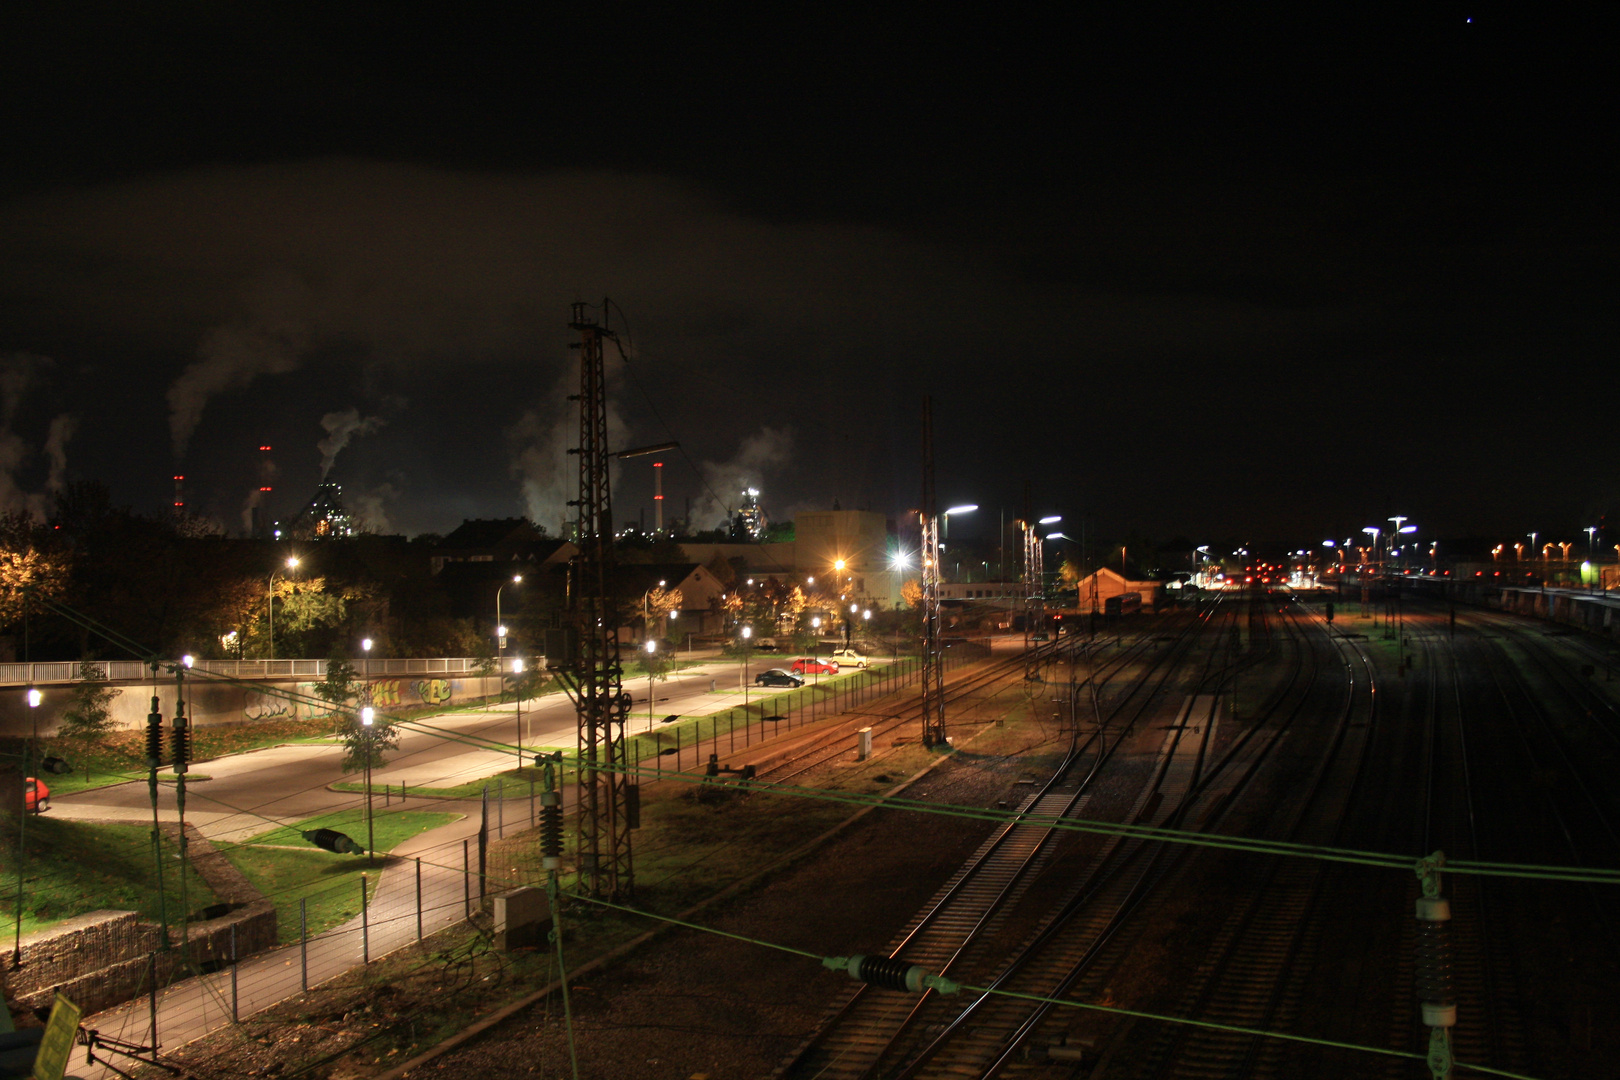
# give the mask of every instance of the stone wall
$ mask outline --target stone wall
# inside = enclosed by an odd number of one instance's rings
[[[79,1005],[87,1016],[143,994],[155,982],[160,987],[201,971],[214,970],[231,962],[234,935],[235,956],[244,957],[277,944],[277,923],[274,905],[255,890],[248,881],[191,826],[185,827],[191,864],[213,891],[221,911],[215,918],[188,923],[183,950],[178,927],[170,927],[171,948],[163,949],[162,927],[127,911],[95,911],[23,938],[20,965],[8,950],[0,958],[6,1001],[16,1010],[47,1009],[58,991]],[[164,829],[173,839],[178,826],[165,824]]]

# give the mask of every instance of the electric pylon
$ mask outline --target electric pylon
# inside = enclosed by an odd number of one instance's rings
[[[923,469],[922,502],[919,512],[921,531],[922,675],[922,721],[924,746],[932,748],[947,742],[943,685],[942,653],[939,629],[939,592],[940,556],[938,539],[939,521],[935,497],[932,431],[931,397],[924,397],[922,422],[922,447]]]
[[[1024,605],[1026,680],[1037,680],[1040,675],[1040,661],[1035,650],[1038,640],[1037,636],[1044,623],[1044,543],[1040,533],[1040,526],[1031,512],[1029,486],[1026,482],[1024,515],[1020,523],[1023,533]]]
[[[560,664],[547,657],[575,701],[578,727],[578,857],[581,883],[592,897],[623,898],[633,894],[633,869],[630,834],[638,790],[629,778],[624,735],[630,698],[623,690],[611,503],[603,341],[615,335],[588,315],[585,303],[574,303],[570,328],[581,333],[580,350],[580,446],[569,451],[579,455],[578,499],[568,503],[577,508],[576,541],[579,551],[570,564],[569,610],[572,634]]]

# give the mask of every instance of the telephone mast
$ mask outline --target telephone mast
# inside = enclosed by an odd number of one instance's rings
[[[919,512],[921,529],[922,655],[922,721],[924,746],[931,748],[947,743],[945,718],[941,646],[939,627],[939,576],[940,572],[939,521],[935,496],[931,396],[924,397],[922,421],[922,459],[923,469],[922,504]]]
[[[548,640],[548,666],[553,666],[576,705],[578,759],[578,856],[581,885],[593,896],[617,899],[633,895],[633,872],[630,831],[639,815],[639,788],[629,778],[624,731],[631,698],[623,691],[610,487],[603,341],[616,336],[589,316],[584,303],[574,303],[570,328],[579,332],[580,372],[580,445],[568,451],[579,456],[578,499],[568,503],[577,509],[576,543],[579,551],[569,567],[569,626],[559,638],[557,654]]]

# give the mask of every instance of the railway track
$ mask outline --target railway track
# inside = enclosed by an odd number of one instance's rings
[[[1036,1037],[1046,1011],[996,993],[976,999],[966,1007],[928,995],[918,1002],[880,991],[859,990],[850,998],[887,996],[888,1008],[872,1007],[870,1017],[852,1023],[847,1005],[827,1027],[847,1026],[851,1033],[835,1039],[825,1032],[778,1073],[785,1076],[935,1076],[992,1075],[1017,1068],[1019,1048]],[[1087,870],[994,981],[997,990],[1015,986],[1033,993],[1062,993],[1074,988],[1095,1001],[1091,985],[1120,961],[1131,920],[1182,856],[1133,837],[1098,839]],[[1295,689],[1302,667],[1293,615],[1283,621],[1295,650],[1295,667],[1263,717],[1233,742],[1217,764],[1205,771],[1215,740],[1218,697],[1226,682],[1274,648],[1268,617],[1251,629],[1255,650],[1224,665],[1209,664],[1196,680],[1194,692],[1155,750],[1151,783],[1143,786],[1125,819],[1156,824],[1183,823],[1198,809],[1204,828],[1218,820],[1278,744],[1289,723],[1276,724],[1267,737],[1254,738],[1273,714],[1298,715],[1309,692]],[[982,970],[993,961],[976,942],[988,937],[977,930],[946,959],[945,972]],[[928,966],[928,957],[911,949],[909,935],[892,951],[892,957]],[[1220,655],[1226,635],[1226,620],[1213,620],[1211,659]]]

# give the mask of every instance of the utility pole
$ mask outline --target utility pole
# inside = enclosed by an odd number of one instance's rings
[[[922,501],[919,513],[921,530],[922,652],[921,686],[923,742],[929,748],[947,743],[944,703],[941,643],[939,629],[939,575],[940,571],[939,520],[935,495],[932,432],[932,396],[924,396],[922,421],[922,458],[923,470]]]
[[[1043,545],[1038,526],[1031,513],[1029,485],[1026,481],[1023,518],[1019,523],[1023,532],[1024,549],[1023,557],[1025,605],[1025,633],[1024,652],[1026,663],[1025,681],[1037,680],[1040,676],[1040,664],[1036,650],[1038,646],[1037,628],[1044,614],[1041,598],[1041,584],[1043,580]]]
[[[628,775],[625,736],[630,697],[623,691],[610,486],[603,342],[615,335],[590,317],[585,303],[574,303],[570,328],[579,332],[580,374],[580,444],[568,452],[579,455],[578,498],[568,505],[577,508],[576,543],[580,551],[569,566],[569,628],[547,645],[547,659],[576,704],[578,761],[578,859],[581,884],[593,897],[624,898],[633,894],[633,871],[630,832],[639,790]]]

